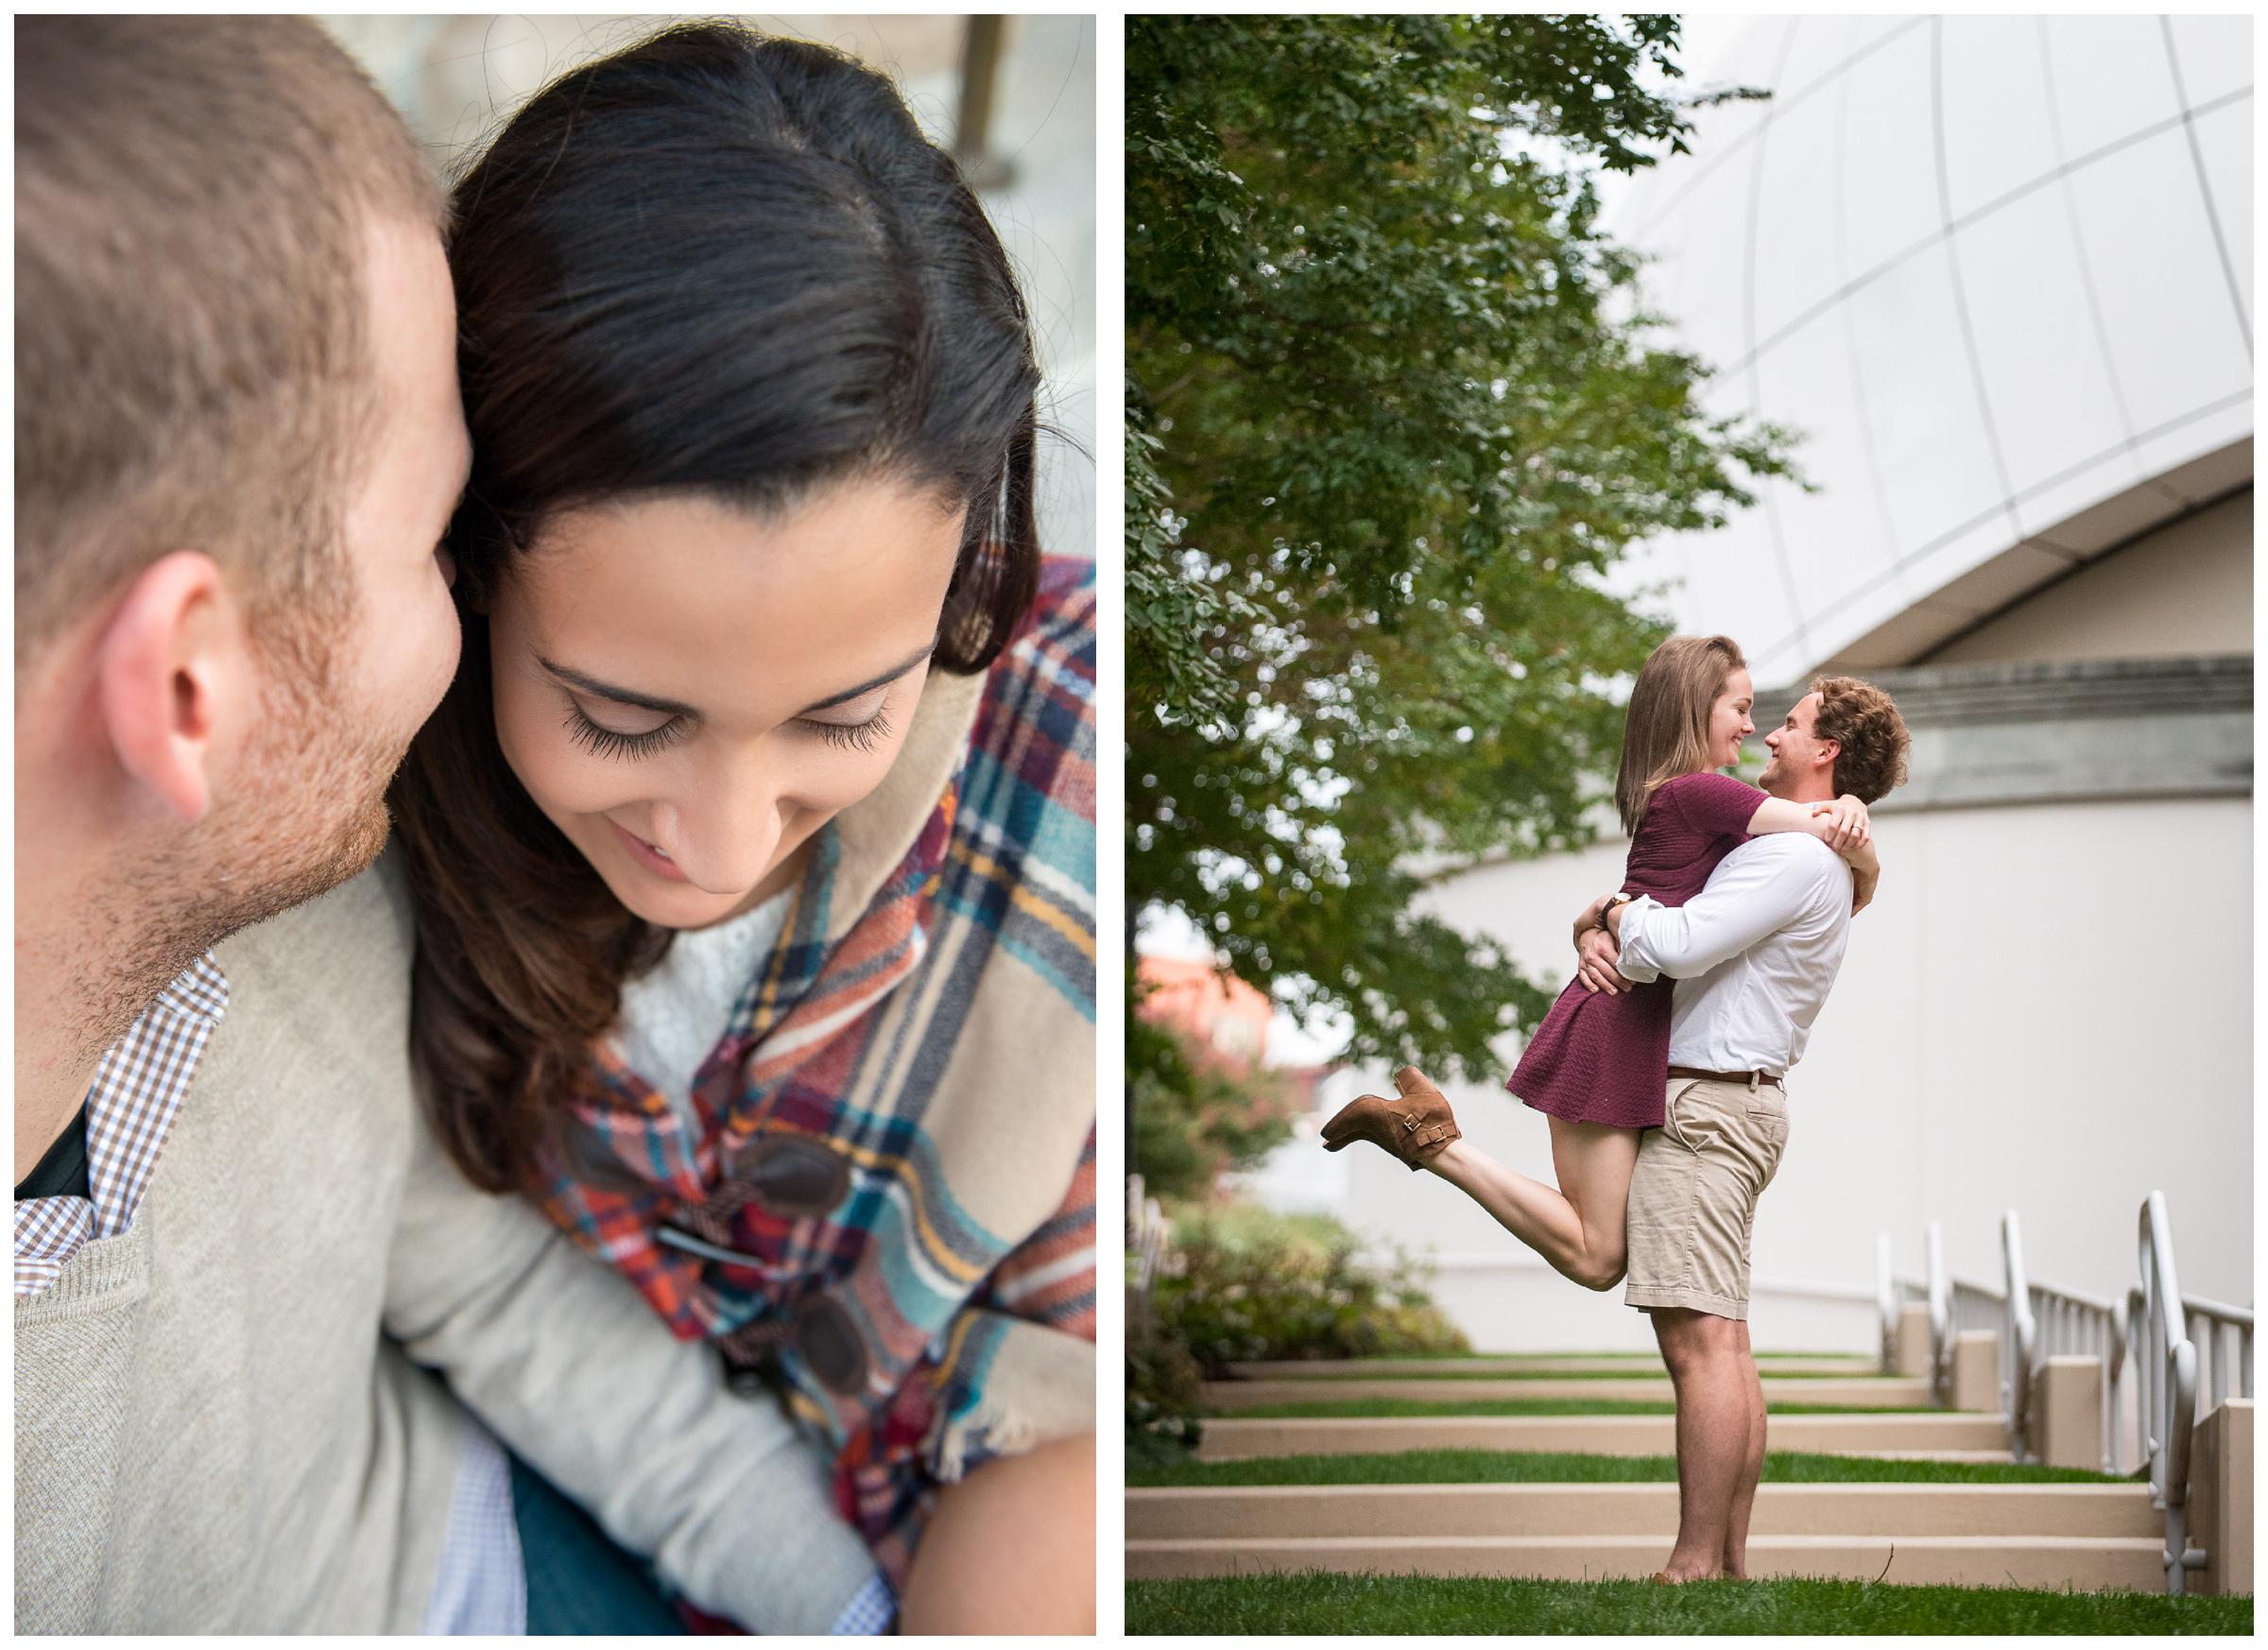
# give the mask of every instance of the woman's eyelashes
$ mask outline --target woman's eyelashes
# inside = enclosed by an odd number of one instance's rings
[[[880,708],[866,721],[853,724],[813,722],[804,723],[830,744],[841,748],[870,751],[885,740],[891,730],[885,708]]]
[[[688,727],[687,719],[679,715],[651,730],[631,733],[605,727],[592,718],[576,700],[569,698],[565,725],[573,741],[593,754],[611,759],[635,760],[654,754],[683,738]],[[834,748],[870,752],[886,740],[892,731],[885,703],[861,723],[843,723],[800,719],[796,723]]]
[[[676,717],[655,729],[636,733],[627,733],[604,727],[593,720],[571,698],[565,724],[572,739],[594,754],[610,758],[637,759],[656,753],[681,737],[685,723],[683,717]]]

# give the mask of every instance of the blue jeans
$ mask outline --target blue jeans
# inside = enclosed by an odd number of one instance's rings
[[[514,1511],[526,1573],[528,1635],[683,1635],[689,1630],[663,1591],[650,1565],[615,1545],[586,1511],[514,1455],[509,1463]]]

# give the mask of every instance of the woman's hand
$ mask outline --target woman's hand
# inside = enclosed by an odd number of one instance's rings
[[[1870,840],[1870,820],[1866,805],[1854,796],[1847,794],[1830,802],[1814,803],[1811,811],[1814,818],[1825,816],[1828,822],[1823,837],[1830,847],[1847,859],[1854,849],[1864,846]]]
[[[1616,967],[1619,957],[1619,947],[1613,936],[1604,927],[1595,926],[1579,935],[1576,943],[1578,954],[1578,977],[1591,994],[1605,993],[1612,995],[1634,988],[1634,983],[1621,974]]]

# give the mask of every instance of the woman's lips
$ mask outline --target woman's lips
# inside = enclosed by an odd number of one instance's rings
[[[614,830],[627,852],[643,868],[662,879],[677,882],[689,882],[685,873],[660,850],[609,819],[608,823]]]

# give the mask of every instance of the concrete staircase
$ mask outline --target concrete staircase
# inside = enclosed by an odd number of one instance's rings
[[[1658,1568],[1675,1537],[1676,1486],[1660,1484],[1418,1484],[1128,1489],[1125,1571],[1130,1581],[1319,1569],[1342,1572],[1561,1579],[1643,1577]],[[2142,1484],[1766,1484],[1760,1487],[1748,1546],[1752,1574],[1880,1578],[1893,1583],[2158,1590],[2161,1522]],[[1203,1461],[1452,1449],[1655,1456],[1674,1454],[1674,1417],[1624,1415],[1263,1418],[1229,1414],[1206,1421]],[[1650,1359],[1510,1359],[1249,1366],[1207,1392],[1216,1411],[1338,1399],[1395,1398],[1445,1402],[1526,1398],[1621,1401],[1669,1397],[1666,1371]],[[1878,1376],[1866,1359],[1762,1360],[1767,1403],[1900,1405],[1898,1413],[1774,1415],[1771,1449],[1941,1461],[2009,1460],[1999,1416],[1930,1409],[1922,1383]]]
[[[1660,1567],[1676,1532],[1675,1483],[1574,1485],[1421,1485],[1129,1490],[1126,1510],[1128,1579],[1151,1579],[1322,1569],[1345,1572],[1560,1579],[1642,1578]],[[1878,1578],[1893,1583],[2156,1590],[2161,1534],[2143,1485],[1767,1484],[1760,1487],[1749,1542],[1751,1574]]]
[[[1209,1461],[1287,1455],[1397,1453],[1412,1450],[1462,1449],[1638,1455],[1674,1455],[1674,1416],[1421,1417],[1368,1418],[1208,1418],[1198,1458]],[[2010,1459],[1998,1416],[1919,1410],[1914,1413],[1776,1416],[1770,1422],[1771,1449],[1814,1452],[1882,1454],[1899,1458]]]
[[[1493,1401],[1524,1399],[1670,1402],[1675,1393],[1666,1372],[1624,1378],[1582,1375],[1435,1380],[1398,1377],[1334,1380],[1262,1379],[1210,1384],[1205,1389],[1206,1407],[1213,1413],[1229,1414],[1244,1410],[1329,1400]],[[1766,1402],[1925,1409],[1932,1402],[1926,1379],[1898,1377],[1846,1378],[1827,1376],[1778,1379],[1767,1371],[1761,1380]]]
[[[1599,1374],[1641,1377],[1664,1373],[1659,1360],[1651,1354],[1530,1354],[1444,1358],[1387,1358],[1344,1361],[1308,1360],[1242,1363],[1229,1366],[1235,1380],[1292,1380],[1336,1383],[1349,1379],[1405,1377],[1446,1379],[1485,1376]],[[1777,1375],[1838,1375],[1859,1378],[1879,1374],[1876,1361],[1860,1355],[1778,1356],[1764,1354],[1758,1359],[1761,1373],[1767,1379]]]

